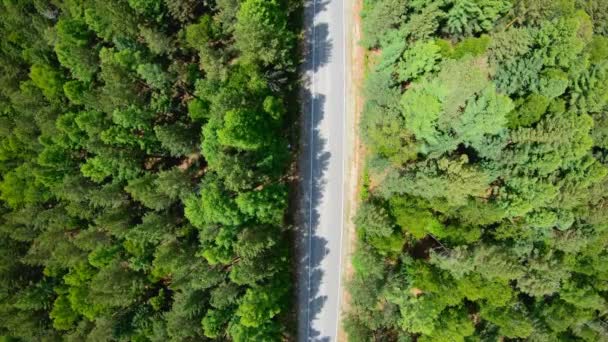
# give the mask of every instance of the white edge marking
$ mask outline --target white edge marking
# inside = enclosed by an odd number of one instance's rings
[[[312,25],[311,39],[312,41],[311,48],[312,60],[310,81],[311,83],[310,106],[311,106],[310,113],[310,142],[309,146],[310,152],[310,193],[309,204],[308,247],[308,272],[307,295],[306,299],[307,305],[306,313],[307,317],[306,322],[306,341],[308,341],[310,337],[310,330],[312,322],[310,320],[311,271],[312,247],[312,204],[314,195],[313,178],[314,152],[314,115],[315,105],[314,101],[315,93],[315,53],[316,49],[315,45],[316,33],[315,23],[316,9],[316,0],[313,0]]]
[[[343,41],[343,67],[344,71],[343,84],[343,98],[344,104],[343,108],[344,112],[342,144],[342,173],[341,196],[341,212],[340,235],[338,281],[338,295],[336,316],[336,332],[335,334],[337,342],[340,325],[340,313],[342,294],[341,287],[342,275],[342,254],[343,242],[344,224],[345,182],[347,178],[345,175],[345,166],[347,158],[346,150],[347,134],[347,127],[346,123],[348,110],[347,109],[347,93],[348,95],[347,84],[348,71],[347,62],[347,50],[346,11],[345,2],[350,0],[342,0],[342,19]]]

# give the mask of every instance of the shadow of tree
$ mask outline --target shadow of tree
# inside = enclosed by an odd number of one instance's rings
[[[297,226],[298,266],[298,312],[299,318],[298,323],[299,341],[329,341],[329,337],[322,337],[320,332],[315,330],[311,324],[322,310],[328,298],[320,294],[320,286],[323,280],[324,272],[321,268],[321,263],[328,253],[327,242],[324,238],[315,234],[319,224],[320,215],[318,205],[322,202],[323,190],[326,184],[325,174],[328,168],[331,154],[327,149],[327,141],[321,136],[320,125],[325,115],[325,105],[326,99],[324,95],[313,93],[311,85],[313,75],[331,60],[332,42],[329,38],[329,25],[325,23],[315,24],[315,16],[326,10],[330,0],[312,0],[305,3],[306,24],[304,52],[304,60],[301,70],[304,77],[302,87],[302,119],[300,160],[299,164],[300,172],[300,186],[301,200],[298,215],[301,221]]]
[[[300,329],[301,340],[310,340],[321,341],[325,339],[319,339],[320,332],[314,330],[310,324],[322,310],[327,298],[319,295],[319,288],[324,276],[323,271],[320,266],[323,259],[328,254],[327,241],[315,233],[319,223],[320,215],[318,205],[321,201],[326,180],[324,175],[328,167],[331,154],[326,149],[326,140],[320,135],[319,125],[324,116],[325,96],[317,94],[305,97],[308,101],[304,108],[310,109],[303,114],[308,116],[308,120],[303,120],[307,126],[304,130],[303,148],[300,165],[302,177],[300,184],[303,196],[300,213],[302,221],[298,228],[299,243],[300,247],[299,274],[300,283],[299,298],[300,308],[297,312],[307,318],[300,321]],[[301,303],[306,303],[305,307]]]
[[[320,1],[312,1],[307,1],[307,5],[305,6],[306,16],[305,34],[304,55],[303,71],[307,73],[317,71],[331,60],[331,54],[333,43],[329,38],[329,25],[325,23],[314,24],[314,17],[325,10],[330,0]],[[310,80],[306,80],[308,86]],[[317,4],[312,8],[314,2]]]

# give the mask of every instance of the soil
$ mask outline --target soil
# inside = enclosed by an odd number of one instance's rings
[[[361,143],[358,131],[360,117],[364,101],[361,95],[361,87],[364,80],[366,52],[359,44],[361,37],[361,22],[360,13],[362,6],[362,0],[351,0],[350,27],[348,46],[349,60],[349,98],[354,100],[348,106],[348,115],[351,119],[347,128],[350,132],[352,137],[349,141],[352,145],[348,161],[348,167],[349,171],[346,192],[346,213],[344,243],[345,252],[341,272],[343,276],[342,287],[341,310],[342,316],[349,311],[350,296],[347,290],[347,284],[354,272],[351,260],[352,254],[356,246],[357,237],[352,219],[356,212],[360,197],[359,192],[362,187],[362,172],[365,153],[364,147]],[[338,341],[348,341],[347,337],[341,324],[338,336]]]

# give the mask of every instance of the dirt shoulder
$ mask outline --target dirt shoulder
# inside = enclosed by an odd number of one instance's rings
[[[340,310],[342,316],[349,310],[350,296],[347,290],[346,285],[354,272],[351,261],[351,257],[355,247],[356,239],[355,227],[352,220],[358,205],[361,176],[365,151],[360,139],[358,130],[360,117],[364,102],[360,92],[363,81],[365,70],[365,51],[359,44],[361,37],[361,26],[360,13],[362,5],[362,0],[347,0],[348,4],[346,9],[347,13],[346,31],[347,37],[347,91],[348,95],[346,112],[347,116],[346,129],[347,152],[346,157],[345,212],[342,259],[341,306]],[[337,341],[348,341],[341,323]]]

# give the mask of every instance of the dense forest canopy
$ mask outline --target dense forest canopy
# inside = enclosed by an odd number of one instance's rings
[[[368,151],[362,201],[356,220],[359,243],[353,261],[356,272],[350,284],[352,306],[345,323],[351,341],[608,341],[608,1],[600,0],[364,0],[362,44],[368,49],[369,68],[364,87],[365,104],[360,130]]]
[[[293,93],[296,64],[295,53],[299,0],[2,0],[0,10],[0,339],[10,341],[200,341],[211,339],[242,341],[277,341],[291,334],[289,247],[284,217],[287,206],[286,174],[292,158],[288,145],[294,115]]]

